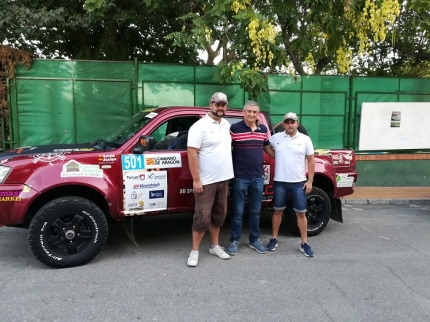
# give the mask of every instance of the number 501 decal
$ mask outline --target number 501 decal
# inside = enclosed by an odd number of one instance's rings
[[[142,154],[127,154],[121,156],[122,158],[122,170],[140,170],[145,168],[144,159]]]

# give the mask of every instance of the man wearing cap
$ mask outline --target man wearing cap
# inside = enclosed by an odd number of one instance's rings
[[[217,92],[212,95],[209,107],[209,113],[190,127],[188,136],[187,149],[189,166],[193,181],[193,186],[195,198],[195,210],[192,227],[192,249],[187,261],[187,265],[193,267],[198,265],[199,247],[205,232],[209,229],[211,245],[208,252],[222,259],[229,259],[230,257],[219,245],[218,241],[220,228],[223,224],[226,216],[229,181],[234,175],[232,161],[230,129],[230,123],[223,118],[228,104],[227,96],[223,93]]]
[[[270,251],[274,251],[278,245],[278,234],[283,212],[286,207],[288,196],[291,196],[297,217],[297,222],[301,237],[301,243],[300,250],[308,257],[313,257],[314,254],[307,242],[307,219],[305,215],[307,206],[307,199],[306,195],[311,192],[315,169],[314,150],[311,140],[308,136],[297,131],[299,124],[297,115],[292,112],[285,114],[283,124],[285,131],[275,134],[269,139],[270,145],[275,152],[274,201],[274,212],[272,218],[272,237],[266,248]],[[308,175],[306,178],[306,159],[308,164]]]
[[[232,125],[230,129],[230,133],[232,138],[234,175],[232,191],[232,209],[230,231],[231,229],[230,245],[227,251],[231,255],[236,255],[241,238],[245,199],[247,196],[249,209],[249,247],[256,250],[260,255],[266,253],[266,249],[261,243],[259,239],[260,235],[259,222],[260,224],[260,213],[263,194],[264,176],[263,160],[264,161],[263,145],[269,145],[267,126],[258,123],[259,106],[257,102],[253,101],[249,101],[244,105],[243,112],[244,117],[243,120]]]

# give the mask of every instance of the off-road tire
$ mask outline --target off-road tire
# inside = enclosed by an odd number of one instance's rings
[[[87,199],[76,196],[68,196],[55,199],[42,206],[37,212],[30,223],[28,237],[29,244],[33,253],[39,261],[51,267],[58,268],[72,267],[85,264],[94,258],[103,248],[106,242],[108,234],[108,227],[106,218],[104,214],[97,205]]]
[[[307,234],[309,236],[313,236],[317,235],[324,230],[329,221],[331,210],[331,205],[330,200],[326,192],[321,189],[317,187],[313,187],[311,191],[307,196],[307,208],[306,215],[308,223]],[[289,230],[295,235],[300,236],[300,232],[297,223],[297,216],[293,208],[293,204],[290,198],[287,205],[287,207],[284,212],[284,220]]]

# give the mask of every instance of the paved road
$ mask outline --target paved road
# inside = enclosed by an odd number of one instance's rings
[[[430,321],[430,205],[352,205],[344,204],[344,224],[330,222],[324,232],[309,240],[316,254],[314,259],[305,258],[298,250],[300,240],[285,232],[280,238],[280,245],[276,251],[261,256],[248,247],[244,238],[237,257],[223,261],[207,253],[208,237],[203,240],[199,267],[187,268],[186,263],[190,245],[190,216],[176,215],[148,218],[136,227],[137,240],[141,247],[137,248],[128,240],[120,225],[111,227],[107,245],[95,259],[85,266],[58,270],[46,267],[35,259],[27,246],[25,230],[4,227],[0,229],[0,322],[23,321],[259,321]],[[262,221],[263,242],[267,243],[270,236],[270,217],[264,217]],[[228,226],[222,229],[221,239],[226,247],[228,239]]]

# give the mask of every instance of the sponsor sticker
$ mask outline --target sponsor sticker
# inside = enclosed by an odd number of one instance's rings
[[[351,187],[353,186],[354,178],[349,176],[345,174],[338,174],[336,178],[337,187]]]
[[[166,203],[164,202],[157,202],[153,201],[155,202],[149,202],[148,204],[148,208],[151,209],[156,209],[154,208],[162,209],[166,207]]]
[[[99,165],[95,165],[81,164],[75,160],[71,160],[69,161],[63,165],[63,169],[61,173],[61,177],[88,177],[103,178],[103,170],[99,168]]]
[[[99,164],[111,164],[117,161],[117,159],[115,155],[113,154],[101,154],[97,156],[99,157],[98,158]]]
[[[264,185],[266,185],[270,183],[270,165],[264,165],[264,176],[263,174],[264,181]]]
[[[158,115],[158,113],[152,112],[151,112],[144,117],[147,118],[151,119]]]
[[[37,154],[33,155],[33,163],[42,162],[49,163],[51,166],[52,164],[52,163],[59,160],[63,161],[67,158],[63,155],[65,154],[64,152],[60,153],[56,153],[52,152],[54,153],[45,153]]]
[[[134,170],[132,171],[123,171],[124,193],[124,215],[132,215],[145,212],[166,209],[167,205],[167,170],[159,171]]]
[[[133,185],[133,189],[140,189],[155,188],[160,186],[160,183],[150,183],[146,184],[135,184]]]
[[[53,152],[56,153],[60,153],[77,152],[88,152],[93,151],[96,149],[94,148],[70,148],[66,149],[54,149]]]
[[[333,164],[336,165],[350,165],[352,158],[352,154],[350,153],[341,153],[333,155]]]
[[[22,199],[20,196],[21,190],[12,190],[10,191],[0,191],[0,201],[3,202],[12,202],[21,201]]]
[[[135,170],[141,170],[145,169],[144,159],[143,155],[139,154],[126,154],[121,156],[122,160],[122,170],[128,171]]]
[[[156,190],[152,191],[149,191],[149,199],[155,199],[164,198],[164,190]]]
[[[171,153],[169,154],[152,154],[144,155],[145,161],[145,168],[149,169],[160,168],[171,168],[182,167],[181,157],[180,153]]]

